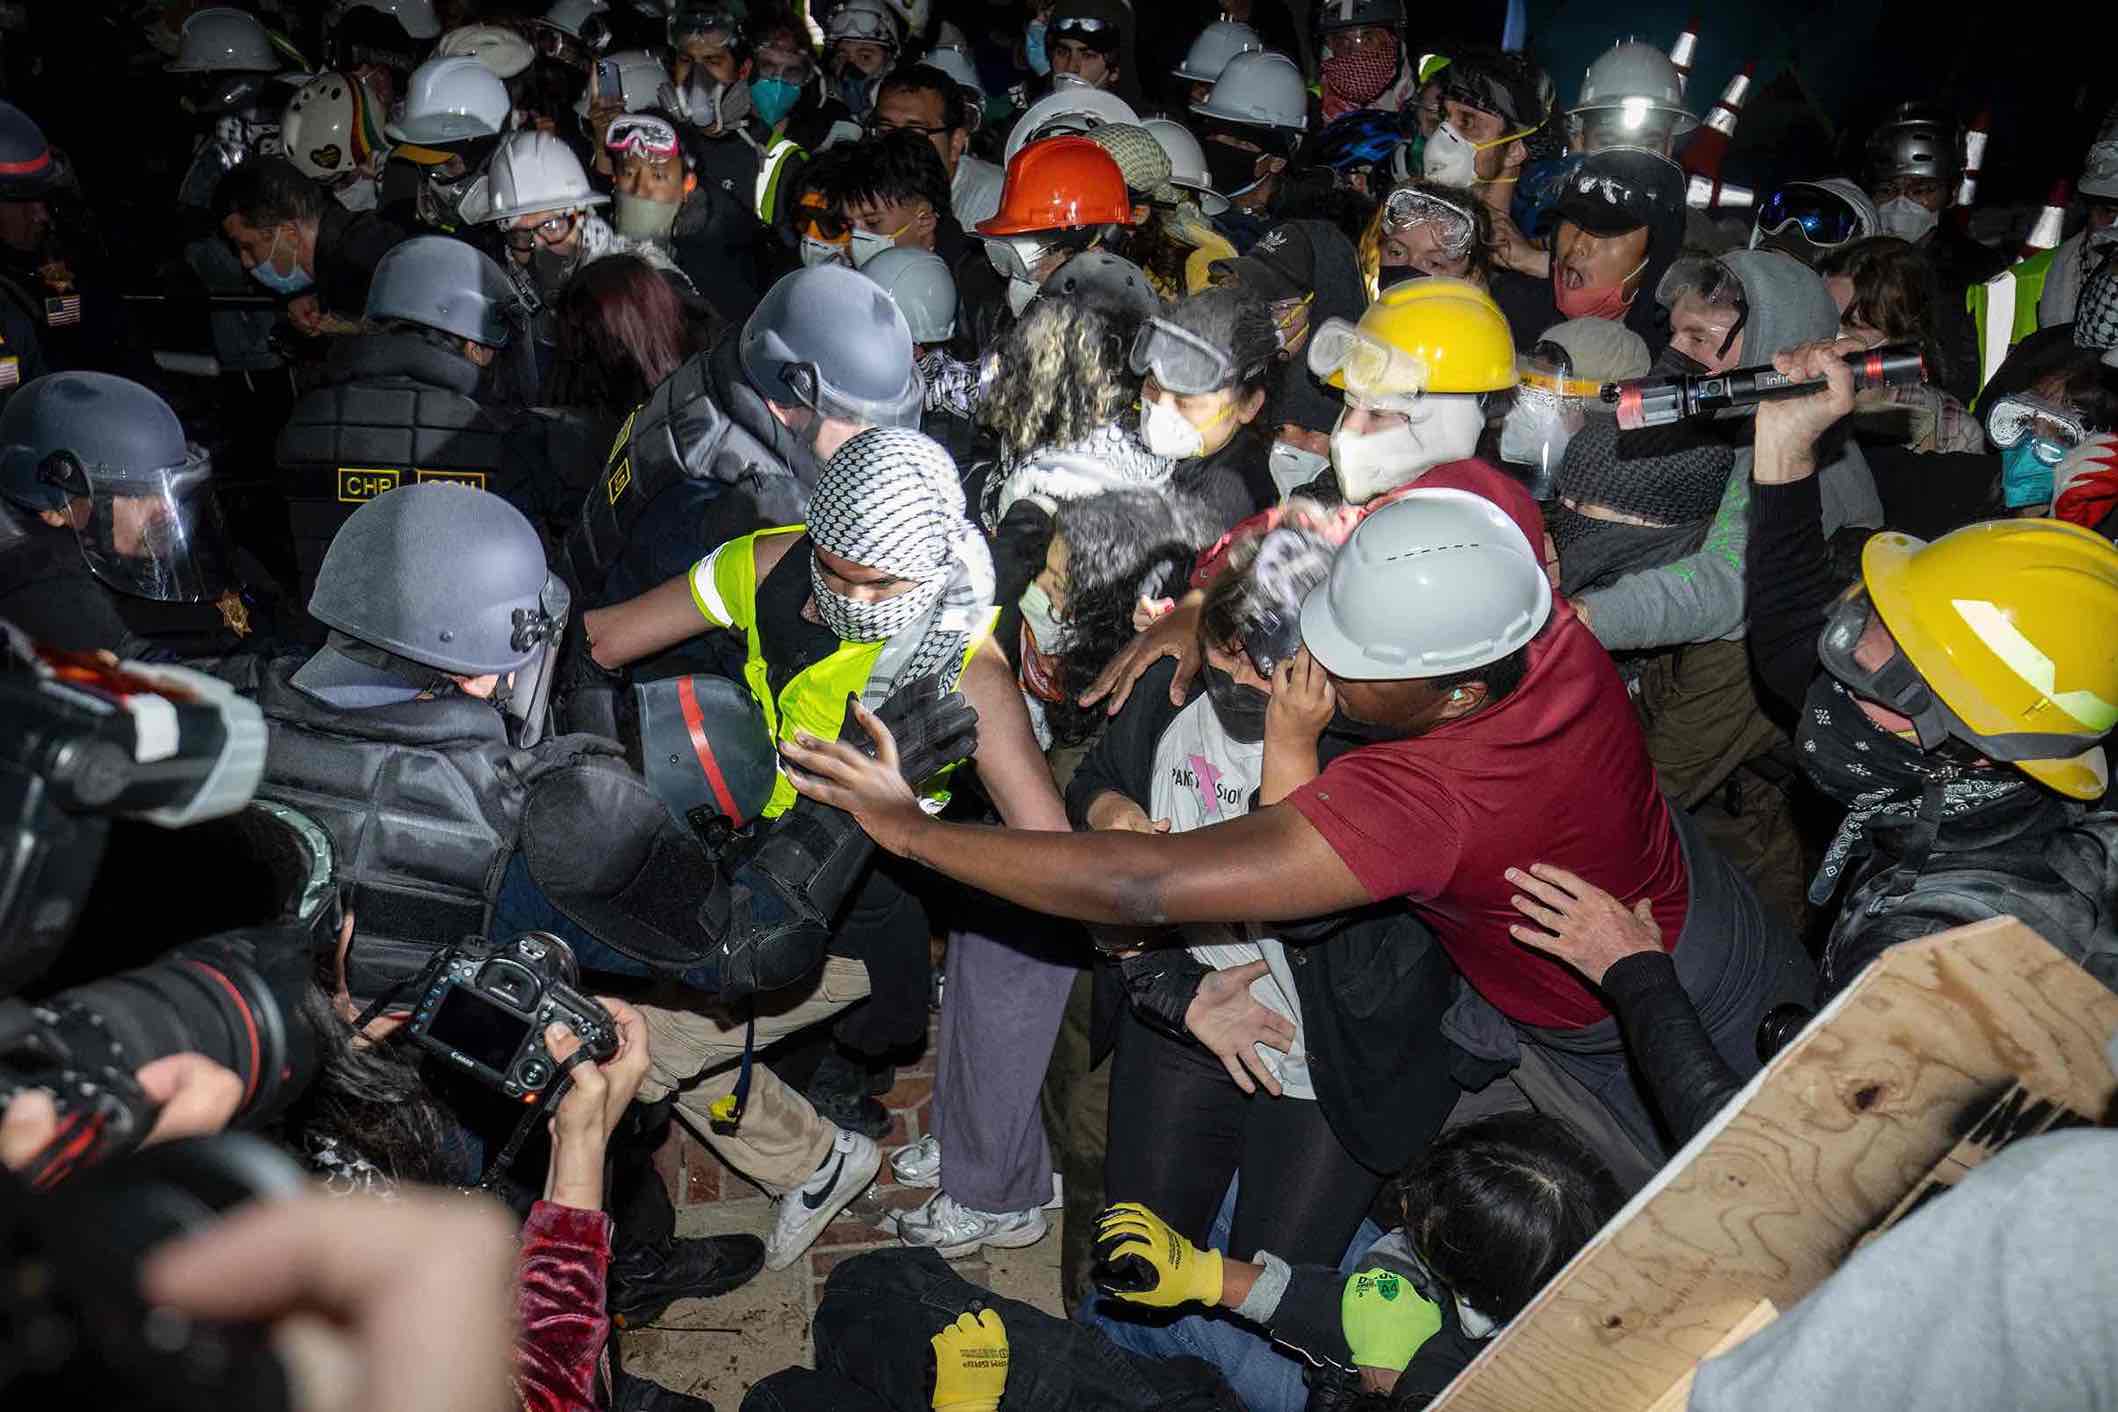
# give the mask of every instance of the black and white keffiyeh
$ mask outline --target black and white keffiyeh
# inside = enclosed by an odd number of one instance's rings
[[[831,590],[812,559],[812,589],[822,622],[845,642],[886,644],[863,692],[863,703],[874,710],[898,683],[936,672],[953,689],[972,638],[986,630],[995,592],[993,564],[984,538],[968,518],[957,467],[944,448],[917,430],[873,427],[849,439],[830,458],[812,496],[807,530],[813,545],[851,563],[913,581],[915,588],[879,601],[862,601]]]

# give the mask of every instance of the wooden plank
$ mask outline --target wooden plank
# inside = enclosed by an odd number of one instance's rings
[[[1788,1310],[1840,1263],[1863,1235],[1915,1188],[1979,1115],[2016,1082],[2084,1113],[2101,1114],[2115,1090],[2104,1047],[2118,1027],[2118,999],[2022,923],[2000,918],[1898,946],[1869,968],[1644,1189],[1432,1405],[1436,1412],[1564,1412],[1647,1409],[1764,1298]]]
[[[1770,1300],[1761,1299],[1731,1330],[1708,1351],[1706,1358],[1716,1357],[1737,1346],[1778,1318],[1778,1310]],[[1651,1404],[1646,1412],[1685,1412],[1696,1371],[1696,1365]]]

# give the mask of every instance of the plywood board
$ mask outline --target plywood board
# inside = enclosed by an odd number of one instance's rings
[[[2000,918],[1893,948],[1847,989],[1643,1190],[1432,1405],[1436,1412],[1574,1412],[1585,1407],[1630,1412],[1648,1408],[1765,1298],[1788,1310],[1838,1265],[1860,1239],[1905,1198],[2016,1081],[2084,1113],[2101,1114],[2115,1089],[2104,1046],[2118,1028],[2118,999],[2020,922]]]

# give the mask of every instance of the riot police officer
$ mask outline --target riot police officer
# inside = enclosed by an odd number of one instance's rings
[[[300,398],[279,438],[276,455],[285,485],[303,594],[312,591],[327,548],[357,506],[403,484],[446,479],[521,502],[527,490],[510,482],[500,454],[504,423],[481,398],[496,361],[519,349],[517,294],[497,263],[460,240],[431,234],[408,240],[381,257],[364,308],[373,331],[332,341],[323,385]]]
[[[283,595],[253,559],[233,549],[224,530],[207,452],[186,440],[183,424],[164,400],[136,382],[100,372],[68,372],[46,375],[17,390],[0,415],[0,615],[45,644],[72,650],[108,650],[126,658],[208,657],[267,648],[291,614]]]

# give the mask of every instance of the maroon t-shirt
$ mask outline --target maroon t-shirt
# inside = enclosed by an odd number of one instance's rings
[[[1566,1030],[1596,1023],[1610,1013],[1595,991],[1569,967],[1512,939],[1507,927],[1520,920],[1504,870],[1544,862],[1562,866],[1631,905],[1650,898],[1665,950],[1674,948],[1688,909],[1688,880],[1680,845],[1628,696],[1610,657],[1564,601],[1555,601],[1552,618],[1530,649],[1528,675],[1499,705],[1414,738],[1366,746],[1342,756],[1287,800],[1319,832],[1376,900],[1402,896],[1416,903],[1459,970],[1499,1011],[1525,1024]]]

